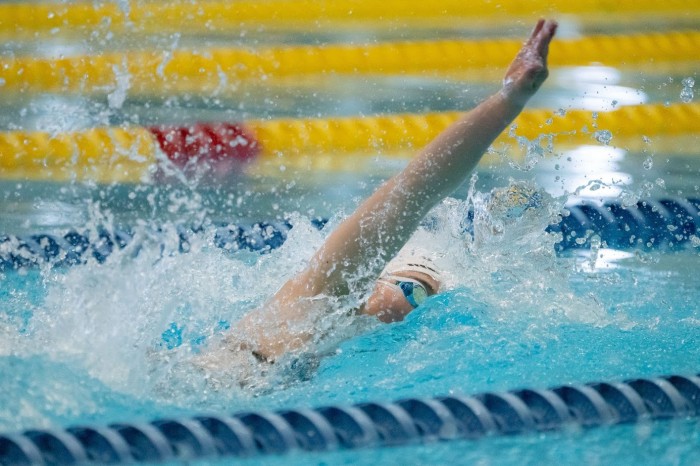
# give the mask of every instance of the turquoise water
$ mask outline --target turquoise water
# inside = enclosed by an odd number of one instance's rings
[[[263,301],[322,243],[325,233],[309,227],[309,220],[320,215],[336,223],[376,186],[406,163],[377,157],[358,160],[355,173],[281,170],[271,174],[240,174],[219,187],[193,182],[138,185],[0,181],[0,234],[62,233],[70,228],[93,229],[98,225],[135,227],[139,235],[136,245],[100,264],[92,262],[68,269],[45,267],[0,273],[0,432],[91,423],[101,424],[221,411],[286,408],[539,387],[670,374],[693,374],[700,368],[698,246],[677,252],[601,250],[593,254],[554,254],[555,239],[541,232],[569,200],[585,199],[633,201],[645,197],[698,197],[700,174],[697,152],[685,147],[686,157],[647,150],[634,153],[590,140],[591,144],[534,159],[532,168],[505,163],[480,166],[474,191],[467,184],[455,194],[459,200],[523,179],[551,195],[545,206],[492,235],[482,228],[480,242],[465,237],[460,227],[468,206],[454,200],[437,210],[439,230],[422,232],[416,240],[440,252],[452,286],[397,325],[338,321],[339,337],[322,348],[325,356],[307,379],[279,377],[261,391],[212,390],[196,372],[182,371],[182,364],[218,337],[226,326]],[[111,107],[107,99],[42,95],[9,99],[0,110],[1,129],[65,131],[102,124],[180,122],[290,116],[347,115],[468,108],[495,88],[469,78],[403,77],[330,77],[316,88],[251,85],[214,99],[209,96],[128,96],[121,106]],[[699,432],[696,419],[416,446],[248,460],[252,464],[606,464],[697,464]],[[679,102],[683,79],[698,74],[690,65],[672,71],[592,67],[556,68],[532,106],[602,110],[617,104]],[[211,229],[200,236],[189,254],[178,254],[175,225],[216,221],[239,222],[277,219],[291,216],[297,224],[286,246],[270,254],[227,253],[211,246]],[[274,37],[266,41],[313,42],[312,38]],[[587,33],[572,23],[562,28],[562,34]],[[526,27],[519,25],[506,33],[520,36]],[[11,54],[14,45],[5,43],[0,50]]]
[[[0,373],[11,375],[2,379],[0,394],[0,431],[15,431],[27,428],[140,420],[224,410],[272,409],[503,390],[696,372],[700,359],[698,294],[700,279],[694,272],[699,252],[691,246],[680,252],[599,250],[597,254],[569,253],[557,257],[552,250],[556,238],[541,234],[553,210],[564,200],[549,198],[545,206],[509,224],[503,234],[484,234],[479,243],[466,236],[455,246],[452,223],[463,215],[466,204],[451,200],[432,214],[440,228],[420,232],[416,241],[431,241],[452,254],[445,264],[453,289],[433,298],[399,324],[350,326],[352,337],[334,346],[307,380],[280,378],[263,391],[212,390],[190,374],[178,373],[175,362],[185,360],[219,335],[222,321],[230,322],[265,298],[290,271],[282,272],[312,252],[326,234],[304,226],[308,218],[300,215],[285,247],[263,256],[256,253],[225,253],[209,245],[206,233],[189,254],[168,254],[168,229],[153,242],[144,238],[138,256],[129,251],[114,255],[104,264],[90,263],[67,269],[37,268],[3,274],[0,355]],[[582,461],[593,464],[653,463],[692,464],[698,460],[697,450],[687,445],[698,441],[697,422],[680,420],[628,426],[431,445],[269,458],[264,463],[336,464],[427,463],[533,464]],[[180,336],[173,341],[173,328]]]

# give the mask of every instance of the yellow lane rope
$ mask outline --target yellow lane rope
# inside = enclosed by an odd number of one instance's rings
[[[120,82],[125,91],[164,93],[178,91],[205,91],[224,88],[244,80],[259,80],[318,74],[435,74],[506,66],[520,47],[521,40],[449,40],[347,45],[272,47],[257,49],[217,48],[199,50],[144,51],[58,58],[15,57],[0,60],[0,91],[67,92],[113,91]],[[603,35],[556,41],[551,45],[550,60],[551,66],[573,66],[595,64],[614,66],[628,66],[691,61],[697,61],[700,48],[700,31],[621,35]]]
[[[127,128],[96,128],[90,130],[52,135],[45,132],[8,132],[0,133],[0,178],[64,181],[71,180],[94,180],[100,182],[132,182],[147,181],[156,160],[157,144],[152,134],[148,129],[139,127]]]
[[[243,26],[281,26],[314,27],[372,21],[393,25],[418,22],[431,24],[446,20],[452,22],[471,20],[475,21],[546,15],[579,15],[590,14],[605,18],[617,14],[628,18],[632,15],[645,15],[652,18],[672,14],[682,17],[697,17],[700,5],[699,0],[530,0],[526,1],[512,0],[493,1],[489,0],[441,0],[437,2],[418,0],[276,0],[199,1],[195,4],[188,1],[161,2],[133,0],[127,4],[112,1],[92,2],[81,1],[65,3],[21,3],[13,2],[0,4],[0,33],[15,35],[42,32],[54,34],[62,30],[82,28],[88,31],[100,26],[112,32],[129,31],[151,32],[155,31],[200,32],[226,31]]]
[[[154,171],[158,159],[163,159],[162,151],[152,131],[143,127],[97,128],[85,131],[53,135],[43,132],[0,132],[0,178],[56,180],[89,179],[104,182],[137,182],[147,180]],[[456,112],[412,114],[316,119],[250,120],[242,125],[258,145],[262,162],[299,164],[297,162],[319,155],[336,159],[359,155],[410,156],[463,114]],[[552,144],[555,151],[560,148],[581,145],[599,145],[608,142],[613,146],[623,148],[639,148],[645,144],[653,151],[656,138],[693,136],[695,140],[692,150],[696,150],[700,128],[700,103],[687,104],[630,106],[609,112],[533,110],[524,111],[515,122],[516,129],[503,133],[494,144],[496,151],[517,148],[522,138],[544,145]]]
[[[339,155],[347,153],[379,153],[392,154],[422,147],[463,114],[459,112],[442,112],[440,113],[392,115],[359,118],[355,117],[322,119],[281,119],[265,121],[247,121],[246,126],[261,144],[263,157],[305,155],[310,154],[327,153]],[[689,104],[661,105],[657,104],[624,107],[610,112],[594,112],[583,110],[571,110],[567,112],[554,112],[550,110],[526,110],[515,121],[515,135],[530,140],[543,136],[552,135],[554,144],[576,145],[583,144],[598,144],[607,137],[606,130],[612,134],[611,145],[634,137],[642,143],[642,135],[647,137],[693,134],[700,134],[700,104]],[[499,137],[494,146],[513,144],[517,140],[506,131]]]

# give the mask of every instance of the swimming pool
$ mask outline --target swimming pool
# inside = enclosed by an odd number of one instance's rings
[[[2,313],[0,317],[0,432],[84,424],[102,424],[206,413],[343,405],[368,401],[484,392],[697,372],[700,348],[697,342],[699,279],[695,273],[699,243],[688,240],[680,249],[641,244],[636,247],[556,252],[557,237],[542,233],[570,204],[613,199],[630,205],[643,198],[698,197],[697,133],[675,138],[663,146],[655,134],[638,134],[639,147],[627,151],[615,145],[615,129],[608,145],[603,134],[551,154],[532,151],[512,164],[497,153],[480,169],[473,188],[466,186],[455,196],[470,202],[449,201],[431,215],[432,222],[416,239],[442,250],[454,289],[431,300],[402,323],[378,326],[364,321],[347,328],[354,337],[323,349],[329,353],[307,377],[283,378],[253,394],[238,390],[214,391],[178,365],[275,289],[321,242],[327,230],[318,230],[310,221],[320,217],[335,222],[406,161],[386,153],[383,157],[344,156],[345,169],[311,170],[282,158],[228,177],[225,185],[181,179],[165,183],[115,184],[80,181],[56,183],[50,180],[2,179],[0,233],[18,235],[33,233],[63,234],[71,228],[94,233],[99,228],[130,227],[137,239],[104,261],[54,268],[47,264],[2,272]],[[209,96],[144,97],[135,92],[118,106],[99,98],[48,93],[9,101],[2,116],[4,129],[67,131],[104,123],[138,122],[144,124],[201,120],[236,120],[275,116],[349,115],[450,109],[479,99],[491,89],[489,81],[449,81],[441,76],[352,77],[332,75],[307,87],[289,84],[252,85],[217,102]],[[696,420],[669,421],[465,441],[252,459],[246,461],[349,464],[440,463],[533,464],[561,462],[694,464],[698,461]],[[665,70],[625,65],[554,68],[551,83],[535,105],[556,109],[581,107],[602,112],[615,99],[619,105],[684,102],[693,91],[686,78],[696,77],[697,60]],[[283,246],[267,254],[216,248],[214,222],[242,223],[290,218],[294,226]],[[491,189],[513,184],[522,180],[542,192],[543,203],[515,218],[488,219],[465,229],[465,220]],[[202,226],[183,254],[177,227]],[[313,42],[313,37],[302,33],[281,39]],[[589,31],[572,21],[570,34]],[[242,98],[243,110],[231,103]],[[438,34],[457,35],[452,28]],[[517,36],[520,25],[507,32]],[[155,43],[168,37],[153,35]]]

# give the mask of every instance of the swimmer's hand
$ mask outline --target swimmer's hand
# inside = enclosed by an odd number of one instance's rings
[[[507,99],[516,104],[524,106],[529,98],[534,95],[548,76],[547,57],[550,43],[555,34],[558,24],[554,21],[540,19],[530,36],[508,68],[503,83],[503,88],[501,92]]]

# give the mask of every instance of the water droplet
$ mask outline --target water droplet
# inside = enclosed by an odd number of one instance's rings
[[[608,130],[599,130],[594,133],[594,138],[599,142],[602,144],[607,145],[611,142],[613,136],[611,132]]]
[[[692,101],[694,97],[694,91],[693,89],[695,84],[695,80],[691,77],[686,77],[688,78],[683,79],[682,83],[683,87],[680,94],[680,98],[684,103],[688,103]]]
[[[700,247],[700,239],[698,236],[692,235],[691,235],[690,239],[693,247]]]
[[[166,330],[162,332],[161,337],[163,342],[168,349],[173,349],[182,345],[183,340],[182,336],[182,332],[183,328],[179,326],[173,321]]]

